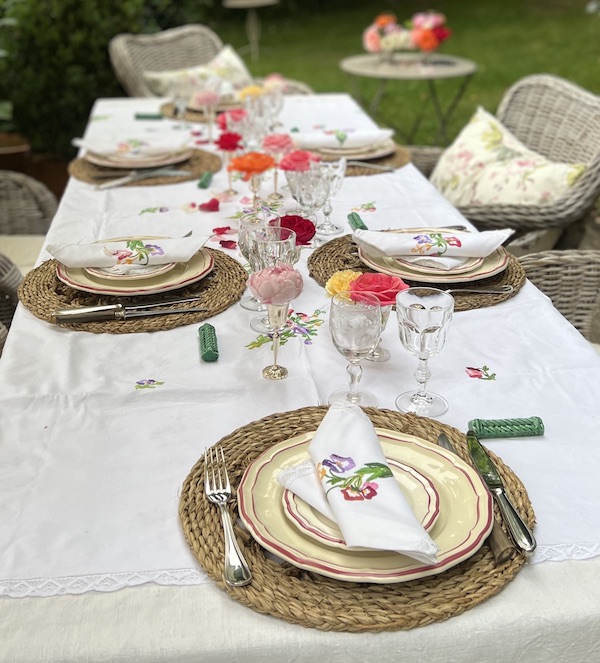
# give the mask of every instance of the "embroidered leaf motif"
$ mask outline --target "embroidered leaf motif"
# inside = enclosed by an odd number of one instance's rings
[[[319,317],[326,312],[317,308],[311,316],[304,313],[291,310],[288,315],[287,327],[280,333],[280,345],[284,345],[289,340],[297,336],[301,338],[306,345],[311,345],[318,332],[318,328],[324,324],[324,320]],[[272,335],[268,334],[261,334],[253,341],[245,346],[247,349],[256,349],[272,341]]]

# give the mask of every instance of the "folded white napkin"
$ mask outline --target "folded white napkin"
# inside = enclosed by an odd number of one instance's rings
[[[142,138],[127,136],[128,137],[108,136],[86,139],[74,138],[71,143],[76,147],[82,148],[97,155],[113,160],[142,161],[151,158],[157,158],[186,150],[189,146],[187,141],[183,141],[179,138],[175,139],[171,136],[146,136]]]
[[[385,256],[399,258],[425,266],[449,270],[463,264],[468,258],[487,257],[503,244],[515,231],[510,229],[476,232],[452,231],[425,231],[393,233],[357,229],[352,238],[371,257],[381,257]]]
[[[56,245],[48,245],[46,248],[51,255],[66,266],[73,268],[110,268],[111,273],[120,274],[141,273],[140,268],[175,262],[186,262],[204,245],[209,235],[193,235],[189,237],[149,239],[143,237],[126,239],[121,241],[102,241],[91,243]]]
[[[292,134],[293,140],[299,149],[316,149],[327,148],[332,149],[341,148],[341,149],[373,147],[390,139],[393,135],[393,130],[389,129],[364,130],[350,131],[333,133],[322,131],[316,132],[296,133]],[[342,141],[342,136],[345,136]]]
[[[308,448],[312,462],[284,470],[277,475],[279,482],[336,523],[340,529],[348,547],[365,547],[374,549],[396,551],[428,564],[436,563],[437,546],[420,524],[403,494],[388,465],[372,423],[359,406],[340,404],[331,406],[318,428]]]

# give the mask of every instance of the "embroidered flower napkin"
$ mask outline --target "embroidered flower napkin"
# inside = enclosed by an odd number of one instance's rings
[[[510,229],[476,232],[452,231],[435,231],[403,232],[398,233],[363,230],[357,229],[353,236],[355,242],[369,255],[375,257],[385,256],[399,258],[426,266],[449,270],[462,264],[469,258],[487,257],[503,244],[515,231]]]
[[[109,269],[110,273],[119,274],[141,273],[139,269],[174,262],[186,262],[192,258],[206,242],[209,236],[205,235],[193,235],[189,237],[152,239],[131,237],[120,241],[102,241],[91,243],[70,244],[62,245],[48,245],[47,250],[55,258],[66,266],[73,268],[102,268]]]
[[[304,464],[282,471],[278,477],[280,483],[337,523],[348,546],[396,551],[428,564],[436,563],[437,546],[418,521],[402,492],[387,463],[372,423],[358,406],[338,404],[331,406],[313,437],[308,449],[313,464]]]
[[[293,141],[299,149],[320,149],[324,148],[331,149],[351,149],[372,148],[390,139],[393,135],[393,130],[388,129],[373,130],[339,131],[326,131],[299,133],[292,134]]]
[[[164,157],[184,151],[189,148],[187,141],[183,141],[179,138],[175,139],[171,136],[154,136],[150,135],[143,138],[119,136],[104,136],[100,138],[94,138],[86,139],[76,138],[72,140],[72,144],[76,147],[82,148],[104,158],[119,161],[142,161],[154,158]]]

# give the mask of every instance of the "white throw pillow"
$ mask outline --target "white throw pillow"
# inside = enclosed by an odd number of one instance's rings
[[[552,162],[541,155],[529,149],[493,116],[480,107],[452,144],[444,151],[431,176],[431,182],[455,206],[499,204],[544,205],[552,203],[567,193],[575,184],[587,166],[582,163],[573,164]]]
[[[165,97],[172,95],[173,84],[186,81],[191,91],[200,87],[208,80],[217,78],[234,88],[242,88],[252,83],[252,77],[241,58],[231,46],[226,45],[221,50],[209,63],[188,68],[175,70],[167,70],[158,72],[150,71],[143,72],[143,77],[153,93],[158,96]]]

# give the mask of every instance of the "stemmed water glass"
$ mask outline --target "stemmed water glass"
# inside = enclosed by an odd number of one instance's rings
[[[347,371],[350,378],[349,389],[333,392],[329,398],[329,404],[340,402],[355,404],[362,406],[377,406],[377,399],[374,394],[364,391],[359,391],[358,387],[362,374],[361,360],[366,357],[378,341],[381,331],[381,314],[379,298],[369,293],[358,293],[342,292],[335,295],[331,300],[330,319],[330,334],[336,349],[348,360]]]
[[[262,227],[267,226],[279,226],[280,221],[279,216],[275,215],[261,214],[263,215],[254,215],[247,219],[241,219],[238,232],[238,247],[244,258],[252,265],[251,259],[254,254],[253,244],[254,240],[253,232]],[[264,306],[253,296],[245,296],[240,301],[240,305],[244,308],[251,311],[261,311],[265,310]]]
[[[400,339],[404,347],[420,360],[415,376],[419,386],[417,392],[403,392],[396,400],[396,407],[402,412],[412,412],[422,416],[434,417],[443,414],[449,407],[447,402],[442,396],[425,390],[431,373],[428,367],[428,359],[439,353],[445,342],[448,326],[452,318],[454,307],[454,299],[450,294],[438,289],[426,287],[411,287],[399,293],[396,298],[396,308]]]
[[[293,266],[300,258],[300,248],[296,242],[296,233],[288,228],[267,225],[259,227],[251,231],[249,239],[251,246],[249,253],[249,261],[253,271],[257,271],[283,263]],[[250,326],[253,330],[262,333],[269,333],[273,328],[268,316],[262,315],[251,319]]]
[[[184,122],[185,120],[186,109],[191,95],[191,83],[186,77],[180,76],[173,81],[170,88],[171,95],[175,111],[175,118]]]
[[[323,176],[319,163],[315,163],[310,166],[308,170],[299,173],[296,194],[297,199],[303,211],[303,216],[308,218],[316,224],[316,213],[323,208],[328,198],[330,189],[330,183],[328,179]]]
[[[330,217],[333,210],[331,200],[339,190],[344,179],[346,168],[346,159],[343,158],[336,161],[330,162],[323,162],[319,164],[319,168],[323,176],[329,183],[329,192],[325,203],[323,207],[324,221],[316,226],[316,232],[321,235],[334,235],[343,232],[343,228],[331,222]]]

